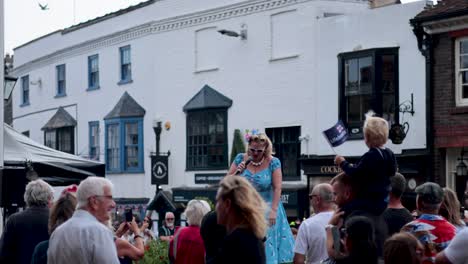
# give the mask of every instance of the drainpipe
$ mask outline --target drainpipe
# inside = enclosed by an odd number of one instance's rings
[[[411,21],[410,22],[413,27],[413,33],[416,35],[418,48],[421,53],[426,59],[425,67],[426,97],[426,139],[426,154],[429,155],[430,160],[428,161],[430,165],[431,163],[430,171],[426,173],[426,181],[434,181],[434,166],[432,160],[434,156],[433,117],[433,84],[432,80],[433,74],[433,49],[436,44],[433,36],[424,31],[424,27],[419,22]]]

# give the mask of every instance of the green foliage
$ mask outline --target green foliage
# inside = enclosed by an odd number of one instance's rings
[[[232,147],[230,162],[231,163],[233,162],[237,154],[246,152],[245,146],[241,132],[239,129],[235,129],[234,132],[233,142]]]
[[[169,248],[168,242],[157,240],[152,240],[150,243],[145,246],[145,253],[144,258],[139,261],[133,263],[144,264],[169,264],[168,251],[168,246]]]

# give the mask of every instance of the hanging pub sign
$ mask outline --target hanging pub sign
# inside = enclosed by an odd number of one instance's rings
[[[151,184],[156,185],[168,184],[168,156],[151,156]]]

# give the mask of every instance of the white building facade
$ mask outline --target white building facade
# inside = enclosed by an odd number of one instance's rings
[[[425,84],[424,57],[420,54],[408,21],[424,8],[421,2],[370,9],[365,1],[264,0],[260,1],[208,0],[204,1],[152,0],[36,39],[15,49],[15,68],[12,74],[20,78],[14,92],[13,127],[37,141],[58,149],[105,162],[109,179],[115,184],[114,196],[121,198],[152,198],[156,187],[150,183],[152,172],[150,154],[155,151],[154,124],[162,123],[160,151],[169,152],[169,184],[162,189],[173,189],[175,202],[186,201],[190,191],[200,196],[209,183],[206,179],[219,177],[227,172],[235,129],[257,129],[271,136],[283,165],[285,191],[282,200],[294,206],[308,207],[302,196],[307,194],[306,183],[327,179],[338,170],[332,165],[334,153],[322,136],[322,131],[342,119],[350,128],[352,138],[335,150],[342,155],[358,157],[366,151],[361,132],[363,114],[371,109],[395,123],[408,123],[410,128],[402,144],[387,144],[395,153],[416,155],[426,148]],[[414,115],[398,112],[399,105],[413,97]],[[418,183],[424,176],[424,172],[409,168]],[[234,38],[217,32],[223,29],[240,35]]]

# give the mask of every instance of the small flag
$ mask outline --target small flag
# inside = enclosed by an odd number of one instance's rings
[[[342,144],[347,140],[348,136],[348,132],[343,123],[340,119],[334,126],[322,132],[327,140],[332,147],[336,147]]]

